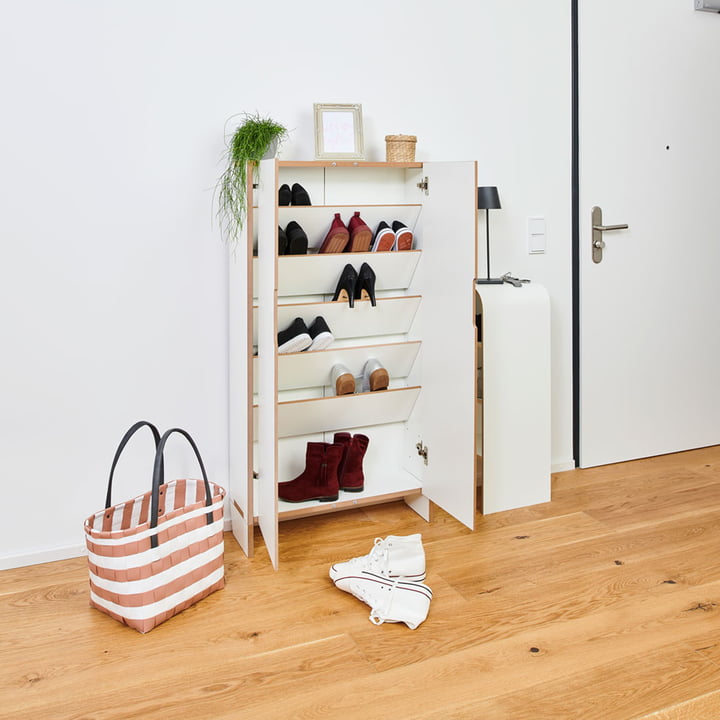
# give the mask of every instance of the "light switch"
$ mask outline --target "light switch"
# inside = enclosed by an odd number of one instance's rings
[[[535,254],[544,253],[546,249],[546,227],[545,218],[541,217],[528,217],[528,253]]]

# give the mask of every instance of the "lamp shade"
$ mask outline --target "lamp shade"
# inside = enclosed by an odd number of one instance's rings
[[[477,198],[477,209],[500,209],[501,207],[497,187],[493,186],[488,186],[486,187],[478,187]]]

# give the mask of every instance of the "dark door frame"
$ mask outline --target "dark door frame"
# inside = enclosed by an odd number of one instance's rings
[[[580,265],[579,190],[579,76],[578,8],[579,0],[571,0],[571,93],[572,97],[571,142],[571,208],[572,218],[571,222],[572,234],[571,246],[572,251],[572,337],[573,451],[575,466],[580,466]]]

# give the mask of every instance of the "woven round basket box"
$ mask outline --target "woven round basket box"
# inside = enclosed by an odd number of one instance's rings
[[[415,152],[417,137],[412,135],[385,135],[386,147],[386,162],[413,162],[415,159]]]

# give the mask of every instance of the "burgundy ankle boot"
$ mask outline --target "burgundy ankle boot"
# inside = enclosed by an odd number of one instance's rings
[[[352,435],[348,432],[336,432],[334,435],[333,443],[342,446],[342,455],[340,464],[338,470],[338,479],[341,478],[344,471],[345,464],[347,457],[349,448],[352,441]]]
[[[323,502],[337,501],[339,492],[338,470],[343,454],[343,445],[318,442],[308,442],[306,452],[306,468],[299,476],[292,480],[278,484],[278,495],[281,500],[288,502],[301,502],[311,500],[317,500]]]
[[[366,435],[358,434],[351,437],[349,433],[335,433],[335,443],[341,445],[344,451],[341,464],[338,473],[339,489],[349,492],[361,492],[364,488],[363,460],[370,440]]]

